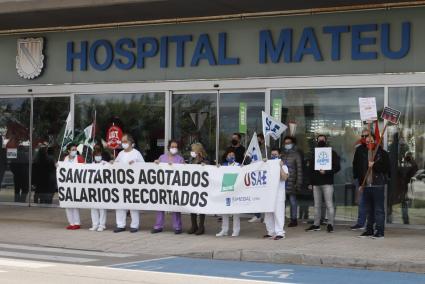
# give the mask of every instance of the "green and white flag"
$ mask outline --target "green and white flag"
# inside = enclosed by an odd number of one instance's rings
[[[86,145],[92,147],[91,143],[94,141],[93,136],[93,123],[88,126],[76,137],[75,141],[77,144],[81,144]]]
[[[71,112],[70,111],[66,120],[66,124],[63,138],[62,147],[66,147],[67,145],[73,141],[74,135],[74,129],[71,114]]]

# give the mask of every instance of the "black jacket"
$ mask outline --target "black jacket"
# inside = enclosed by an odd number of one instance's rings
[[[303,178],[303,164],[302,157],[299,151],[295,147],[290,150],[286,150],[282,151],[282,159],[285,165],[287,165],[289,172],[289,176],[286,182],[286,192],[293,192],[302,190]]]
[[[387,178],[390,172],[390,164],[388,152],[379,147],[376,155],[374,161],[375,162],[372,169],[373,173],[372,179],[372,185],[385,185],[387,181]],[[368,150],[367,146],[362,144],[356,149],[353,161],[353,178],[358,180],[360,184],[362,184],[367,172],[368,168]]]
[[[314,160],[314,154],[310,162],[310,167],[311,177],[310,184],[313,185],[330,185],[334,183],[334,175],[338,172],[340,171],[340,159],[338,155],[335,151],[332,150],[332,169],[330,170],[326,170],[324,174],[321,174],[319,170],[314,170],[315,161]]]

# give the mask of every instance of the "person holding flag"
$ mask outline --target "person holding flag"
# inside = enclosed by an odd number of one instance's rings
[[[387,182],[387,177],[390,172],[390,168],[389,155],[380,145],[375,143],[375,139],[372,134],[365,138],[367,147],[361,148],[362,150],[358,152],[352,165],[356,167],[360,184],[360,191],[363,191],[366,210],[367,220],[366,231],[359,237],[371,237],[375,239],[380,239],[384,238],[385,220],[385,212],[384,208],[385,200],[385,185]]]

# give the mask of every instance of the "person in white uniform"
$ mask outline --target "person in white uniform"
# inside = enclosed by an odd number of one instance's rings
[[[68,230],[77,230],[81,228],[80,216],[78,208],[67,208],[65,209],[66,213],[66,215],[69,225],[65,228]],[[85,163],[84,158],[80,155],[78,155],[77,146],[76,144],[70,144],[67,146],[68,150],[68,155],[64,158],[64,162],[73,163]]]
[[[105,209],[91,209],[91,211],[92,227],[88,230],[93,231],[103,232],[106,228],[107,210]],[[97,148],[95,148],[94,153],[94,162],[97,163],[105,163],[107,162],[102,160],[102,153],[101,149]]]
[[[278,190],[276,200],[276,204],[275,211],[271,212],[265,213],[265,219],[264,221],[266,225],[267,235],[264,236],[264,238],[268,238],[276,240],[284,239],[285,237],[284,225],[285,217],[285,183],[289,176],[288,167],[280,160],[280,179],[281,179]],[[271,159],[280,159],[280,154],[281,154],[279,149],[273,149],[271,152]]]
[[[129,134],[124,134],[122,138],[121,145],[123,149],[112,163],[130,164],[139,163],[144,161],[142,154],[137,150],[133,148],[134,141],[133,137]],[[126,230],[126,219],[128,210],[122,209],[118,209],[116,212],[116,223],[117,227],[114,231],[114,233],[122,232]],[[131,219],[130,230],[131,233],[134,233],[138,231],[140,223],[140,210],[130,210]]]
[[[231,148],[229,148],[226,153],[225,158],[226,156],[226,161],[225,161],[221,164],[224,166],[240,166],[240,164],[235,161],[236,155],[235,156],[235,151]],[[222,227],[220,232],[216,234],[217,237],[221,237],[226,236],[228,235],[230,214],[226,214],[222,215]],[[232,237],[238,237],[240,233],[240,215],[238,214],[233,214],[233,228]]]

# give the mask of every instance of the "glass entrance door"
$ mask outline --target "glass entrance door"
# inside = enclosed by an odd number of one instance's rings
[[[172,127],[172,138],[177,139],[180,143],[180,148],[185,159],[189,159],[192,144],[198,142],[203,145],[208,155],[208,158],[212,164],[217,160],[216,140],[217,136],[217,92],[212,92],[210,93],[199,93],[173,94],[172,99],[172,119],[171,123]]]
[[[33,191],[32,192],[30,201],[36,204],[54,204],[58,206],[56,180],[56,164],[59,154],[67,117],[70,110],[70,97],[35,97],[33,100],[33,121],[32,144],[33,153],[31,182]]]
[[[30,127],[31,98],[27,98],[0,98],[0,140],[1,144],[0,159],[0,202],[8,202],[27,203],[29,200],[30,184],[29,175],[29,167],[30,135],[29,131]]]

